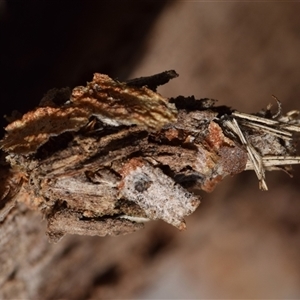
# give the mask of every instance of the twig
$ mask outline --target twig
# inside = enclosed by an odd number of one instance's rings
[[[104,74],[95,74],[93,80],[84,87],[75,87],[70,95],[68,90],[52,90],[42,100],[39,107],[6,126],[6,134],[1,143],[1,148],[6,154],[6,162],[2,161],[1,201],[0,216],[3,221],[16,201],[27,203],[30,208],[41,211],[48,221],[48,236],[56,243],[64,234],[111,235],[130,233],[143,227],[143,221],[161,219],[181,229],[185,228],[184,217],[192,213],[200,203],[199,196],[191,192],[197,190],[211,191],[226,176],[253,169],[258,177],[260,189],[267,190],[264,171],[281,169],[289,172],[291,164],[300,164],[300,157],[295,154],[294,134],[300,131],[298,111],[281,115],[281,103],[277,100],[279,109],[273,116],[269,106],[266,111],[253,115],[237,112],[225,106],[214,106],[216,100],[180,96],[176,98],[167,99],[155,92],[157,87],[178,76],[175,71],[167,71],[156,75],[130,80],[124,83],[113,80]]]

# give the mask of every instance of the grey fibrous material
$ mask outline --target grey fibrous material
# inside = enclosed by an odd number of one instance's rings
[[[103,74],[95,74],[93,80],[84,87],[77,87],[70,93],[66,90],[51,90],[42,100],[40,106],[9,124],[6,129],[7,133],[1,143],[1,149],[5,152],[6,162],[2,158],[1,179],[1,220],[5,217],[17,201],[26,203],[30,208],[41,211],[48,222],[47,234],[52,241],[56,242],[67,233],[104,236],[131,233],[143,227],[143,221],[160,219],[181,229],[186,227],[184,218],[195,211],[200,202],[199,189],[210,192],[226,175],[233,175],[250,168],[256,172],[261,189],[266,190],[265,171],[279,169],[289,172],[291,164],[300,163],[300,158],[296,155],[294,133],[300,130],[297,110],[282,116],[281,109],[273,115],[269,107],[255,115],[241,113],[224,106],[215,106],[215,100],[180,96],[169,100],[156,92],[158,86],[177,76],[176,71],[167,71],[160,74],[124,82],[116,81]]]

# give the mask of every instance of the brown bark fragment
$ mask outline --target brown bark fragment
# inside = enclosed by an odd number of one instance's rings
[[[95,73],[92,82],[88,83],[86,87],[77,87],[73,89],[70,100],[61,104],[59,108],[53,107],[52,103],[55,102],[52,89],[48,99],[43,98],[42,106],[33,111],[26,114],[19,120],[14,121],[6,127],[7,134],[1,143],[2,147],[5,151],[11,151],[15,153],[33,153],[51,137],[56,136],[68,131],[77,131],[88,123],[90,117],[95,116],[106,124],[115,126],[135,124],[153,130],[161,128],[165,124],[176,120],[177,111],[174,105],[169,103],[167,99],[156,93],[144,86],[139,88],[127,86],[128,85],[113,80],[106,75]]]
[[[244,150],[238,147],[232,147],[224,146],[219,149],[218,153],[220,154],[222,162],[222,164],[224,172],[229,173],[227,174],[233,175],[237,174],[241,172],[245,169],[245,167],[247,160],[247,155]]]
[[[11,209],[15,206],[16,200],[16,196],[19,192],[22,186],[23,178],[21,174],[16,172],[14,172],[5,164],[0,166],[0,218],[0,222],[3,222],[5,218],[9,213]]]
[[[111,218],[94,218],[96,219],[88,218],[85,219],[81,214],[75,212],[71,212],[68,208],[64,210],[60,210],[52,215],[48,217],[48,223],[47,234],[52,242],[57,242],[66,234],[73,234],[95,236],[104,236],[109,235],[113,236],[131,233],[144,227],[142,223],[134,223],[130,221],[125,219],[121,219],[115,220]]]

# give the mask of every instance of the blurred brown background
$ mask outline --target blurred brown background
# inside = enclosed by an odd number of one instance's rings
[[[50,88],[80,85],[91,79],[93,72],[102,72],[120,80],[153,74],[174,68],[181,76],[158,90],[163,96],[191,95],[218,99],[220,105],[228,105],[245,112],[256,112],[272,101],[271,94],[275,95],[282,101],[284,111],[300,108],[300,58],[300,2],[246,2],[158,1],[53,1],[0,1],[0,83],[1,115],[17,109],[23,112],[37,105],[43,94]],[[203,194],[203,202],[195,213],[187,219],[187,231],[181,232],[162,222],[149,223],[144,230],[131,235],[111,238],[68,236],[56,245],[49,244],[44,234],[45,229],[39,214],[25,210],[14,219],[16,231],[8,238],[16,240],[13,249],[0,249],[1,256],[6,251],[15,251],[15,257],[24,252],[23,259],[13,259],[0,266],[0,295],[40,299],[100,299],[104,298],[165,299],[209,298],[300,298],[300,189],[300,167],[295,167],[293,179],[282,173],[267,173],[268,192],[260,192],[254,172],[246,172],[235,177],[225,179],[212,194]],[[18,232],[25,229],[26,235],[19,239]]]

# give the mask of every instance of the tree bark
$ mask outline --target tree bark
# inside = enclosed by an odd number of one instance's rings
[[[2,298],[17,297],[28,298],[42,297],[48,299],[63,296],[66,291],[71,298],[87,297],[83,290],[91,289],[91,278],[109,284],[120,281],[121,291],[133,289],[135,284],[128,284],[121,274],[129,271],[126,261],[115,262],[121,257],[113,253],[106,255],[104,273],[97,276],[89,270],[90,278],[69,280],[61,290],[53,291],[47,279],[43,271],[51,264],[62,262],[64,272],[80,272],[88,266],[75,265],[71,262],[87,248],[77,250],[76,238],[69,238],[60,246],[49,245],[41,236],[45,229],[38,223],[42,216],[47,222],[47,235],[51,242],[58,242],[65,234],[94,235],[104,236],[128,234],[143,228],[144,221],[160,219],[182,230],[186,228],[184,217],[194,212],[200,202],[199,189],[210,192],[226,175],[233,175],[248,169],[255,169],[261,189],[267,189],[264,171],[282,169],[289,173],[289,166],[300,162],[296,152],[292,134],[300,131],[298,115],[295,111],[282,116],[280,102],[277,113],[272,113],[269,108],[254,115],[243,114],[224,106],[214,106],[215,100],[181,97],[167,99],[155,92],[158,86],[177,76],[175,70],[122,83],[97,73],[87,87],[75,87],[69,97],[65,90],[49,92],[42,100],[39,107],[14,121],[6,127],[7,134],[0,143],[4,152],[1,171],[1,246],[3,250],[1,269]],[[139,254],[137,265],[145,265],[146,257],[157,247],[165,247],[160,244],[148,247],[147,254]],[[28,259],[19,261],[19,252],[28,252]],[[148,242],[146,237],[140,248],[145,249],[144,243]],[[104,288],[100,291],[107,298]],[[60,280],[60,276],[55,275],[55,280]],[[89,261],[88,267],[94,269]]]

